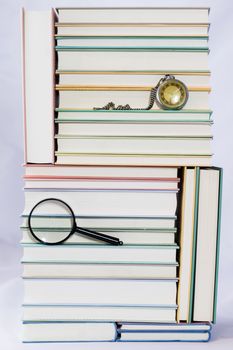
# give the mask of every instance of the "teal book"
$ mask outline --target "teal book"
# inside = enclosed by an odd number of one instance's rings
[[[190,320],[199,322],[203,322],[207,321],[215,323],[216,319],[217,294],[218,276],[219,253],[220,239],[221,212],[222,194],[222,168],[211,167],[209,168],[200,168],[200,173],[198,191],[197,195],[198,199],[195,232],[196,241],[193,255],[195,262],[193,269],[192,290],[192,303],[190,303]]]
[[[215,168],[219,170],[219,187],[218,206],[218,216],[217,233],[216,252],[216,258],[215,277],[215,284],[214,295],[213,314],[213,323],[216,323],[217,303],[218,282],[219,262],[220,242],[221,219],[222,207],[222,197],[223,177],[223,169],[221,168]]]

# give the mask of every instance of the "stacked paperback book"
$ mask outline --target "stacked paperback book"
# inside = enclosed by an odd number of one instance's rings
[[[135,341],[208,341],[216,315],[218,260],[221,207],[222,168],[211,167],[212,121],[208,98],[210,92],[208,62],[208,8],[60,8],[49,11],[22,11],[23,75],[24,93],[25,155],[25,208],[22,216],[23,276],[25,288],[23,306],[23,342]],[[176,108],[164,107],[168,103],[177,104],[181,99],[183,105]]]

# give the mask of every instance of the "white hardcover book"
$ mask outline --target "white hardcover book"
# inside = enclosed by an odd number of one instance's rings
[[[212,137],[178,136],[157,137],[151,136],[132,137],[110,136],[75,136],[69,135],[65,136],[61,135],[56,135],[58,148],[58,152],[65,153],[75,153],[80,154],[90,153],[101,154],[105,153],[109,155],[113,154],[134,155],[164,155],[162,154],[183,155],[203,155],[211,153],[211,143]]]
[[[211,118],[212,110],[203,110],[199,109],[193,110],[187,110],[183,109],[179,111],[172,111],[157,109],[153,109],[149,111],[136,111],[138,110],[130,111],[124,111],[120,110],[116,111],[106,111],[86,109],[68,108],[57,108],[57,117],[55,120],[56,123],[62,122],[89,123],[107,123],[130,124],[134,124],[138,123],[142,125],[147,123],[151,124],[170,123],[176,123],[180,125],[182,123],[189,123],[192,125],[195,123],[208,123],[212,122]]]
[[[173,190],[178,190],[178,181],[160,181],[152,180],[148,181],[144,180],[138,181],[134,180],[110,179],[112,180],[96,179],[94,178],[93,180],[89,179],[55,179],[52,178],[48,179],[39,178],[35,179],[26,179],[25,184],[25,189],[37,189],[50,188],[57,189],[67,189],[71,188],[80,189],[130,189],[148,189]]]
[[[91,23],[89,22],[98,23],[170,23],[203,23],[208,22],[209,8],[205,7],[187,8],[189,7],[138,7],[110,8],[106,7],[98,8],[58,8],[59,18],[59,22],[70,23]]]
[[[195,169],[185,168],[184,173],[184,183],[183,187],[182,208],[181,234],[180,241],[180,264],[179,273],[178,296],[178,304],[177,317],[178,321],[188,321],[189,315],[190,300],[190,296],[192,265],[191,263],[193,251],[194,220],[195,197],[196,189],[195,183],[196,181],[196,173]]]
[[[74,305],[70,306],[30,306],[24,305],[23,318],[26,321],[76,321],[101,321],[105,322],[109,321],[116,322],[116,320],[119,322],[145,322],[176,323],[176,307],[138,307],[129,307],[125,306],[113,307],[107,306],[103,307],[94,306],[86,307]]]
[[[121,216],[115,215],[111,215],[107,216],[103,215],[94,216],[88,215],[76,215],[76,223],[81,227],[88,228],[96,230],[109,229],[109,228],[117,230],[124,230],[131,229],[129,230],[144,229],[174,229],[175,225],[176,216],[164,216],[148,215],[144,216],[136,215],[127,216],[123,215]],[[59,225],[62,227],[67,227],[67,218],[59,217]],[[28,227],[28,216],[26,213],[23,217],[22,227]],[[44,227],[50,227],[43,224],[42,218],[38,218],[38,221],[34,216],[33,221],[37,226],[42,223]],[[45,219],[46,225],[52,222]],[[50,226],[53,224],[51,223]]]
[[[151,70],[155,69],[160,70],[208,70],[208,51],[201,50],[194,52],[190,52],[189,50],[183,51],[177,51],[171,50],[167,52],[151,50],[138,50],[126,49],[122,52],[118,50],[90,50],[86,49],[76,50],[71,50],[66,49],[62,50],[57,50],[58,58],[58,69],[61,70],[135,70]]]
[[[127,332],[142,332],[146,331],[151,332],[149,331],[155,332],[166,331],[191,332],[196,331],[201,332],[210,331],[211,329],[211,324],[209,323],[196,323],[184,324],[186,323],[173,324],[143,323],[124,323],[120,325],[119,331],[120,333]]]
[[[58,261],[63,262],[92,263],[118,263],[129,264],[133,263],[150,264],[159,264],[163,263],[172,264],[176,263],[176,255],[178,246],[174,244],[170,245],[146,246],[127,246],[116,247],[108,245],[98,245],[100,246],[92,245],[87,246],[73,245],[47,246],[35,244],[23,244],[24,249],[23,258],[23,262],[30,262],[35,260],[39,262],[54,262]]]
[[[40,201],[47,198],[54,198],[62,200],[68,204],[72,209],[75,215],[104,216],[112,215],[123,216],[141,216],[145,215],[147,217],[151,215],[162,216],[174,216],[176,211],[177,201],[176,195],[178,190],[172,191],[173,190],[166,191],[160,190],[156,191],[150,190],[145,191],[135,190],[79,190],[73,189],[60,191],[45,189],[44,191],[34,190],[29,190],[25,191],[25,204],[24,215],[28,215],[33,207],[35,205]],[[37,214],[43,215],[46,217],[54,216],[55,217],[60,216],[69,218],[69,214],[64,212],[64,207],[50,201],[44,203],[38,210]]]
[[[101,72],[93,72],[89,71],[85,72],[79,71],[75,72],[71,72],[57,71],[57,75],[59,75],[59,84],[64,85],[92,85],[105,86],[103,85],[112,86],[123,86],[127,81],[127,85],[134,86],[143,86],[141,87],[155,86],[157,82],[167,74],[168,72],[150,71],[139,72],[135,71],[121,72],[109,72],[105,71]],[[175,72],[170,72],[169,73],[174,75],[176,79],[181,80],[186,86],[190,86],[198,88],[202,87],[206,87],[210,86],[210,74],[208,71],[204,72],[186,72],[179,71]]]
[[[211,110],[200,110],[202,109],[191,110],[183,109],[179,111],[171,111],[158,109],[154,109],[147,111],[136,111],[138,110],[126,111],[121,110],[113,111],[108,111],[88,109],[83,109],[83,110],[75,108],[58,108],[57,111],[58,117],[56,120],[58,123],[61,120],[68,121],[72,121],[83,122],[87,121],[92,123],[96,122],[117,123],[127,124],[138,123],[143,124],[148,123],[169,122],[198,122],[209,122],[212,113]]]
[[[147,155],[145,154],[141,156],[138,155],[134,156],[129,156],[117,154],[110,155],[106,154],[83,154],[71,153],[55,152],[56,156],[56,164],[71,165],[111,165],[116,165],[120,166],[124,165],[153,166],[211,166],[212,162],[212,155],[211,153],[204,155],[173,155],[163,154],[162,156],[158,155]]]
[[[24,93],[24,113],[25,135],[25,161],[29,163],[54,163],[54,42],[53,44],[54,36],[53,30],[54,14],[52,10],[46,11],[23,11],[22,18],[23,30],[23,68],[24,73],[23,77]]]
[[[211,122],[201,123],[202,122],[188,123],[170,123],[164,122],[166,123],[141,124],[137,123],[133,124],[103,123],[90,123],[60,122],[58,125],[58,130],[59,134],[64,136],[68,135],[83,136],[87,135],[104,136],[113,136],[117,135],[124,136],[180,136],[207,136],[212,137],[211,126]]]
[[[40,263],[35,261],[33,262],[23,264],[23,278],[47,278],[51,279],[56,278],[75,278],[79,279],[83,278],[102,279],[106,278],[107,279],[156,279],[161,278],[169,279],[176,278],[177,264],[160,264],[156,265],[144,264],[92,264],[64,263]]]
[[[172,179],[177,178],[177,167],[132,167],[128,166],[122,167],[115,167],[107,166],[103,167],[93,166],[70,166],[48,165],[41,166],[39,165],[33,165],[27,164],[25,167],[25,176],[50,176],[54,177],[58,176],[71,178],[74,177],[107,177],[144,178],[168,178]]]
[[[184,48],[198,48],[196,49],[204,48],[208,48],[208,37],[202,37],[198,38],[193,37],[189,38],[185,37],[179,38],[176,37],[172,38],[152,37],[135,37],[127,38],[117,36],[108,38],[108,37],[94,37],[76,36],[78,37],[70,36],[57,36],[56,44],[60,47],[98,47],[122,47],[143,48],[147,47],[162,48],[175,48],[179,47]]]
[[[174,307],[176,304],[176,280],[102,280],[98,279],[94,280],[89,280],[45,279],[26,279],[24,282],[24,304],[29,305],[66,305],[72,306],[72,304],[83,306],[131,306],[166,306]]]
[[[164,24],[160,23],[144,24],[140,23],[128,24],[120,24],[114,23],[104,24],[84,23],[86,24],[78,23],[69,23],[63,24],[58,22],[56,25],[58,35],[81,35],[85,36],[106,35],[117,35],[130,36],[128,35],[138,36],[142,35],[147,36],[168,36],[170,37],[175,35],[180,36],[208,36],[209,28],[209,23],[192,23],[188,24],[182,23],[168,23]]]
[[[121,333],[121,336],[119,340],[121,342],[131,342],[129,341],[138,342],[151,342],[149,341],[172,342],[180,341],[187,342],[208,342],[210,338],[210,333],[208,332],[197,331],[193,332],[192,331],[188,332],[168,332],[170,331],[162,332],[147,332],[143,331],[145,332],[129,332]]]
[[[175,243],[175,230],[169,230],[172,232],[159,230],[157,231],[149,230],[143,229],[145,230],[131,231],[101,230],[97,231],[109,235],[113,235],[120,240],[124,242],[124,245],[140,245],[173,244]],[[89,238],[77,234],[73,234],[64,244],[78,244],[82,245],[87,244],[104,244],[104,241],[93,240],[91,243]],[[27,228],[23,228],[23,237],[20,243],[36,243],[36,241],[32,236]],[[49,229],[45,227],[44,231],[45,235],[49,235],[50,233]],[[58,229],[62,229],[61,227]]]
[[[96,91],[86,90],[82,91],[60,90],[59,93],[59,109],[90,109],[97,108],[105,106],[108,102],[113,101],[116,106],[121,105],[129,104],[133,108],[140,108],[145,109],[149,103],[150,91],[111,91],[107,88],[103,91]],[[191,91],[187,102],[184,108],[191,109],[209,109],[209,91]],[[155,101],[152,110],[158,110],[159,108]]]
[[[216,289],[215,282],[216,284],[216,265],[217,243],[218,225],[219,189],[220,173],[219,169],[200,169],[200,185],[199,192],[198,215],[197,241],[196,254],[195,277],[194,302],[193,317],[193,321],[207,321],[212,322],[214,318],[214,308],[216,307],[214,298]]]
[[[61,342],[72,342],[111,341],[115,341],[117,335],[116,331],[116,327],[115,323],[103,323],[97,322],[93,323],[87,322],[66,322],[68,323],[60,322],[23,322],[22,332],[22,339],[24,343],[28,343]]]

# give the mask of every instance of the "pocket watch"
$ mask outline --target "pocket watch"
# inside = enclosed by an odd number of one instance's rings
[[[170,75],[166,75],[165,77],[161,79],[157,88],[156,94],[156,98],[155,99],[158,106],[163,109],[182,109],[186,103],[188,99],[188,90],[185,84],[181,81]]]
[[[182,109],[185,105],[188,99],[189,94],[186,85],[181,81],[177,79],[172,75],[167,74],[162,78],[161,78],[156,86],[151,89],[148,106],[144,108],[133,108],[128,104],[115,106],[114,102],[110,102],[102,107],[94,107],[93,110],[150,110],[153,106],[155,102],[161,109],[170,110],[177,110]]]

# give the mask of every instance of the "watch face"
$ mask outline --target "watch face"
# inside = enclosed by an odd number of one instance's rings
[[[165,109],[180,109],[186,104],[188,97],[188,92],[187,88],[184,83],[176,79],[167,79],[160,85],[157,91],[157,102],[160,108]]]

